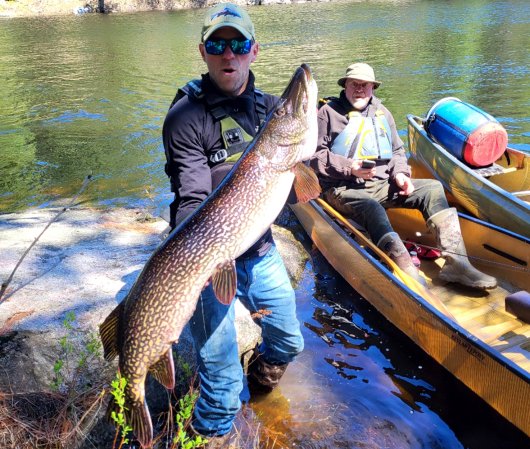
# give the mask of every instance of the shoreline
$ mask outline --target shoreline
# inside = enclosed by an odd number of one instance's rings
[[[64,0],[60,2],[52,0],[0,0],[0,19],[27,17],[45,17],[92,14],[101,13],[130,13],[152,11],[174,11],[188,9],[206,8],[226,0],[215,1],[207,0],[157,0],[153,1],[145,0],[116,0],[112,1],[106,0]],[[305,2],[326,2],[331,0],[231,0],[231,2],[246,7],[274,4],[287,4]]]

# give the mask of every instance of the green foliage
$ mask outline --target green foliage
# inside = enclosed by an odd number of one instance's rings
[[[51,385],[52,389],[65,393],[74,394],[80,390],[90,386],[90,381],[91,373],[96,371],[90,365],[100,357],[102,352],[101,344],[97,334],[93,332],[88,334],[82,332],[75,327],[76,316],[74,312],[68,312],[65,316],[62,324],[65,334],[59,339],[60,355],[58,359],[54,362],[53,369],[54,376]]]
[[[176,448],[183,449],[192,449],[204,447],[208,440],[200,435],[190,435],[188,431],[190,427],[194,405],[198,397],[198,391],[193,389],[194,380],[196,375],[187,361],[180,355],[174,351],[173,356],[175,367],[179,379],[181,379],[182,385],[189,384],[189,391],[182,397],[174,407],[174,411],[176,428],[172,442],[172,449]]]
[[[193,409],[198,396],[197,391],[191,391],[179,400],[178,409],[176,412],[176,426],[177,424],[176,434],[173,440],[173,445],[182,449],[192,449],[202,447],[209,441],[199,435],[189,436],[186,430],[190,425]]]
[[[180,378],[185,382],[187,382],[192,379],[192,378],[194,374],[188,362],[181,356],[177,353],[173,352],[173,357],[175,364],[176,369],[180,370],[181,374]]]
[[[116,373],[116,378],[111,383],[112,388],[110,392],[114,399],[113,398],[117,411],[112,409],[111,418],[116,427],[116,438],[115,436],[113,447],[115,447],[118,435],[120,433],[121,439],[118,447],[122,447],[123,444],[127,444],[129,442],[127,435],[134,429],[126,423],[125,416],[125,410],[127,410],[125,406],[125,388],[127,384],[127,380],[118,373]]]

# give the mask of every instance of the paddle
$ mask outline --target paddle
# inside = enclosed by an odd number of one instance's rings
[[[371,249],[377,256],[380,260],[385,262],[391,269],[394,275],[404,283],[408,287],[424,298],[434,307],[448,317],[457,322],[456,318],[438,298],[432,294],[429,290],[416,280],[400,269],[398,265],[385,253],[380,249],[369,239],[361,232],[352,225],[349,221],[326,202],[318,197],[315,201],[331,216],[336,219],[350,231],[356,238],[358,242]]]

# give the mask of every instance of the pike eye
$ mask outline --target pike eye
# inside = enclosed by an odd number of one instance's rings
[[[276,115],[281,117],[282,116],[286,114],[286,110],[285,107],[283,107],[278,109],[277,109],[275,113]]]

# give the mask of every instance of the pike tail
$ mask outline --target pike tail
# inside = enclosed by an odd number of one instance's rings
[[[135,403],[130,405],[129,410],[126,411],[126,421],[132,428],[137,440],[139,441],[142,448],[148,448],[152,447],[153,439],[153,428],[151,419],[147,405],[144,399],[143,403]]]

